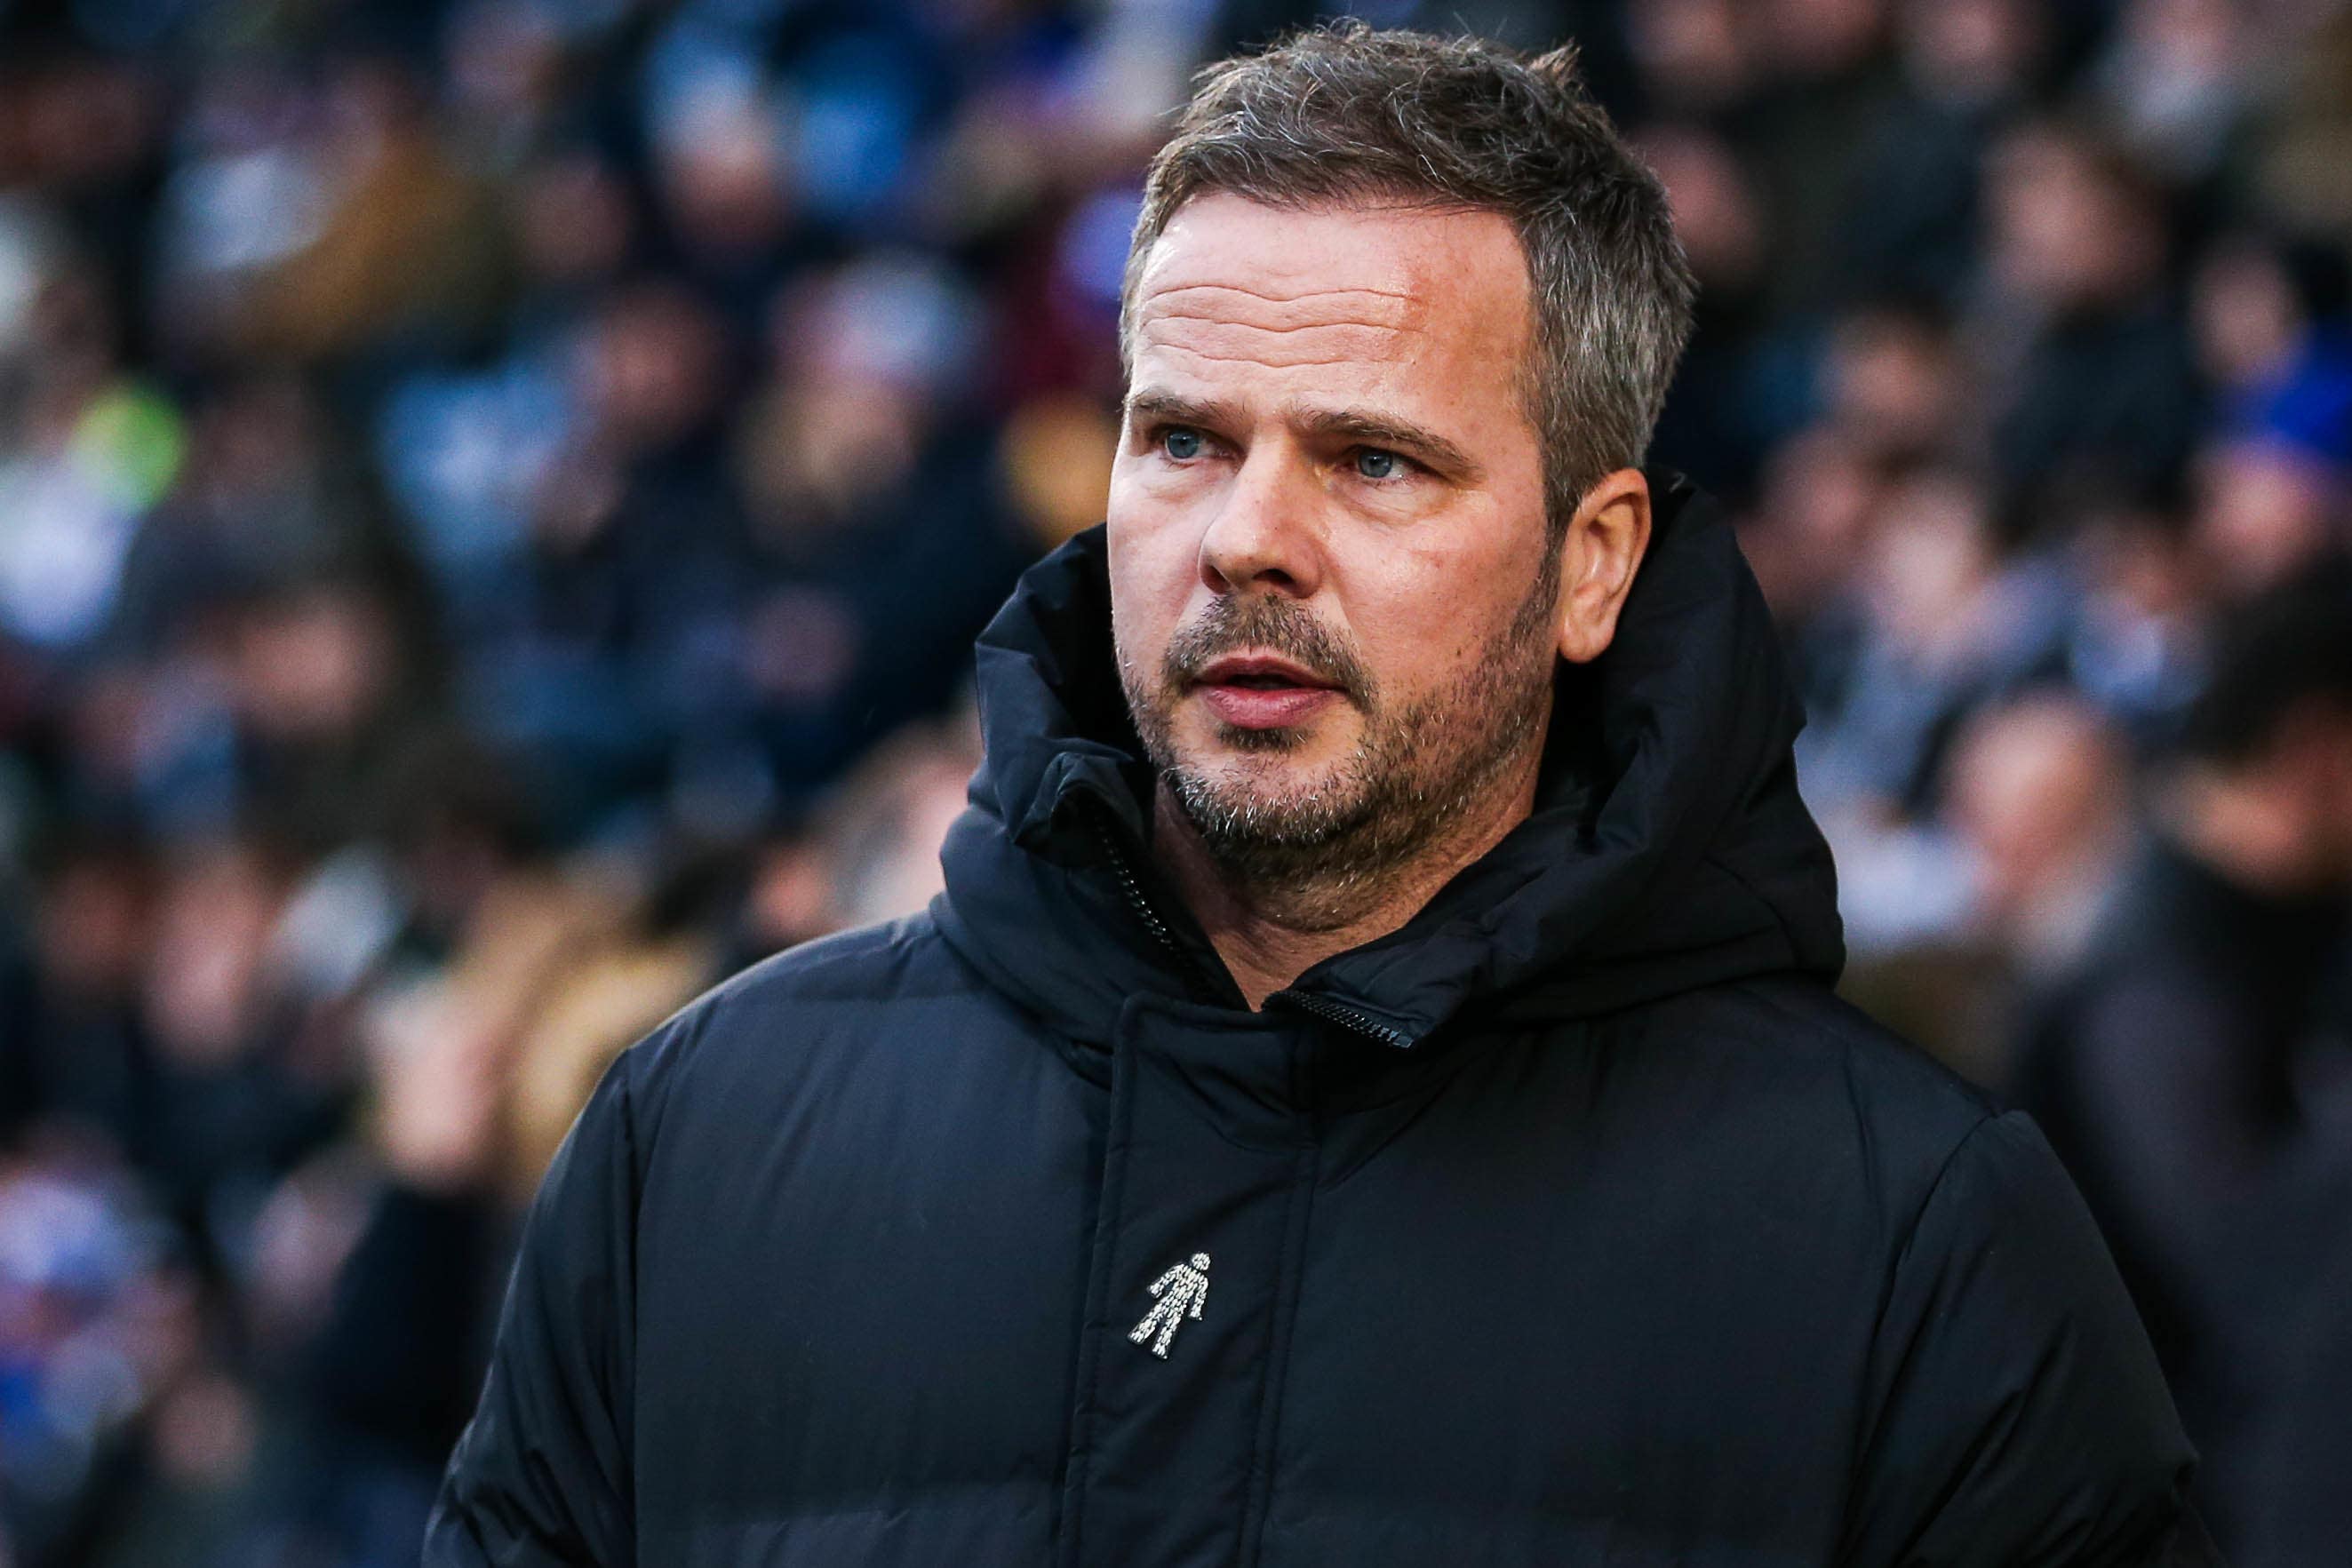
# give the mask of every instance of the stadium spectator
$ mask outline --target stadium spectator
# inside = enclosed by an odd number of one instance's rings
[[[2341,1364],[2341,1350],[2316,1325],[2323,1260],[2343,1255],[2339,1218],[2310,1203],[2307,1184],[2352,1157],[2344,1114],[2352,1050],[2352,560],[2323,560],[2250,603],[2225,624],[2210,682],[2191,713],[2178,763],[2164,771],[2147,849],[2114,895],[2083,956],[2034,1012],[2020,1064],[2020,1090],[2078,1176],[2137,1293],[2207,1465],[2200,1484],[2223,1536],[2264,1540],[2265,1497],[2275,1502],[2277,1449],[2263,1450],[2316,1364]]]

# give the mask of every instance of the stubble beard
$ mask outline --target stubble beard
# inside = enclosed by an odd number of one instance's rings
[[[1482,826],[1492,798],[1528,759],[1549,716],[1556,656],[1552,622],[1559,583],[1557,551],[1546,551],[1545,569],[1507,627],[1444,688],[1391,708],[1351,650],[1293,601],[1263,595],[1226,597],[1172,639],[1157,672],[1147,682],[1121,649],[1120,676],[1140,739],[1167,791],[1227,885],[1255,907],[1297,929],[1336,930],[1367,911],[1406,869]],[[1217,743],[1227,756],[1207,765],[1177,753],[1173,712],[1198,671],[1223,653],[1269,649],[1332,681],[1364,716],[1352,751],[1309,779],[1283,779],[1278,758],[1305,746],[1305,731],[1217,726]]]

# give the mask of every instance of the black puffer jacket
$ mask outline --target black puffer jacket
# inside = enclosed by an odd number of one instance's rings
[[[2137,1563],[2165,1560],[2191,1458],[2135,1316],[2091,1223],[2041,1137],[1832,998],[1841,951],[1828,857],[1792,787],[1793,706],[1760,599],[1718,514],[1674,487],[1611,653],[1564,677],[1540,809],[1400,932],[1321,964],[1254,1014],[1150,864],[1143,768],[1113,674],[1102,539],[1084,537],[1033,570],[979,649],[988,758],[945,851],[950,891],[924,915],[794,950],[721,986],[622,1060],[585,1110],[531,1217],[481,1408],[452,1462],[427,1563],[1164,1568],[1634,1563]]]

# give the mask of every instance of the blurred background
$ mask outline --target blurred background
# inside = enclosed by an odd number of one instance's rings
[[[975,754],[967,647],[1024,564],[1099,516],[1115,427],[1115,296],[1143,165],[1195,65],[1321,14],[1288,0],[0,0],[0,1568],[345,1568],[412,1563],[441,1459],[470,1408],[519,1207],[595,1076],[626,1042],[733,967],[824,932],[919,906]],[[1698,331],[1655,450],[1730,502],[1809,695],[1802,784],[1839,851],[1854,999],[2040,1115],[2100,1214],[2206,1455],[2200,1500],[2239,1563],[2352,1561],[2352,10],[2337,0],[1391,0],[1365,17],[1582,49],[1588,80],[1662,172],[1704,289]]]

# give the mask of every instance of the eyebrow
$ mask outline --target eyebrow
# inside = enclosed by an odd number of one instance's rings
[[[1422,462],[1424,465],[1465,484],[1482,479],[1484,470],[1461,446],[1434,432],[1409,423],[1352,410],[1300,410],[1290,412],[1289,422],[1302,432],[1328,439],[1344,439],[1368,445],[1393,449]]]
[[[1124,416],[1130,425],[1148,420],[1207,428],[1229,427],[1241,422],[1236,406],[1223,402],[1193,400],[1167,392],[1147,391],[1129,394],[1124,402]]]
[[[1284,421],[1304,434],[1327,440],[1339,439],[1394,450],[1462,483],[1475,483],[1484,477],[1484,467],[1457,444],[1434,432],[1411,423],[1358,410],[1311,409],[1291,404],[1283,411]],[[1147,419],[1208,428],[1230,428],[1242,422],[1236,405],[1216,401],[1198,401],[1166,392],[1146,391],[1132,394],[1125,401],[1125,415],[1130,424]]]

